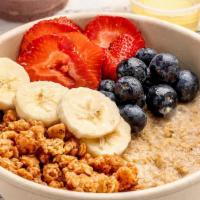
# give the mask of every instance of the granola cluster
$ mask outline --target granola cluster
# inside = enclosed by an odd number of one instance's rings
[[[109,156],[109,155],[94,157],[88,153],[86,145],[77,139],[69,132],[67,130],[64,124],[60,123],[47,128],[45,128],[42,122],[33,120],[27,121],[18,118],[14,110],[9,110],[4,114],[3,121],[0,125],[0,165],[14,173],[27,179],[35,182],[53,187],[83,192],[97,192],[108,193],[135,190],[138,188],[137,169],[132,163],[126,161],[119,156]]]

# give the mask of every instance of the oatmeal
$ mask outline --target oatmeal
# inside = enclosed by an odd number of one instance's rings
[[[4,116],[0,128],[0,166],[22,177],[40,184],[47,185],[52,187],[84,192],[102,192],[106,193],[136,190],[138,187],[137,169],[133,163],[129,162],[117,155],[93,156],[88,153],[85,143],[82,143],[71,134],[66,128],[64,124],[59,123],[48,128],[44,127],[43,123],[39,121],[26,121],[22,119],[19,119],[14,111],[8,110]]]
[[[179,179],[200,169],[200,125],[199,121],[200,117],[200,95],[192,102],[187,104],[179,104],[176,109],[172,114],[171,119],[170,117],[166,119],[160,118],[155,118],[153,115],[149,114],[148,121],[147,125],[144,130],[140,133],[139,137],[135,137],[133,138],[129,147],[124,154],[124,157],[130,161],[132,161],[137,165],[138,169],[139,184],[146,188],[153,187],[165,184]]]

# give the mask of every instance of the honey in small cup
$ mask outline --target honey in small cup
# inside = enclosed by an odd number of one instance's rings
[[[199,23],[200,0],[131,0],[131,9],[135,14],[139,14],[154,17],[174,23],[185,27],[190,29],[194,31],[196,31]]]

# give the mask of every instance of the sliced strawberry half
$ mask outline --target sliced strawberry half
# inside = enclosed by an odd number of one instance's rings
[[[106,59],[105,60],[102,71],[103,75],[103,78],[108,78],[114,80],[116,80],[117,76],[116,75],[116,70],[118,65],[121,61],[129,58],[135,55],[138,49],[145,47],[145,42],[141,34],[139,32],[134,36],[132,36],[128,34],[123,34],[118,37],[110,46],[109,49],[105,50]]]
[[[56,22],[60,24],[69,25],[67,26],[72,28],[72,29],[81,31],[81,28],[75,23],[70,19],[68,17],[64,16],[63,17],[59,17],[48,20],[49,21]]]
[[[27,49],[28,45],[34,40],[44,35],[53,34],[62,34],[68,32],[77,31],[81,31],[80,27],[72,22],[71,20],[66,17],[59,17],[61,18],[57,18],[49,20],[43,20],[36,24],[25,33],[20,47],[20,52],[22,52]]]
[[[137,34],[138,32],[137,28],[136,27],[132,22],[125,18],[116,16],[98,16],[92,20],[86,27],[85,32],[86,36],[96,44],[104,48],[108,48],[113,41],[119,36],[122,34],[126,33],[131,35],[133,36]]]
[[[102,65],[105,59],[105,57],[103,49],[91,42],[86,36],[79,32],[71,32],[64,35],[74,44],[75,48],[76,46],[76,51],[84,61],[87,65],[88,69],[90,70],[91,74],[93,74],[96,79],[97,77],[97,81],[101,81],[101,71]]]
[[[19,55],[18,59],[18,63],[24,67],[28,73],[32,81],[44,80],[53,81],[61,84],[69,88],[82,86],[84,87],[88,87],[93,89],[97,88],[99,83],[90,70],[87,65],[82,59],[78,52],[77,53],[76,48],[74,45],[67,37],[63,36],[49,35],[45,35],[33,41],[29,46],[27,50]]]

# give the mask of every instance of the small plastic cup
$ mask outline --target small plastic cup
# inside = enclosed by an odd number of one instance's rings
[[[191,4],[192,5],[186,8],[170,9],[171,10],[165,9],[167,10],[163,9],[156,8],[156,5],[152,5],[152,6],[146,4],[139,0],[130,0],[131,2],[131,9],[133,13],[143,15],[154,17],[164,20],[183,26],[192,30],[196,31],[198,27],[200,10],[200,1],[198,0],[188,0]],[[161,0],[161,1],[165,2],[162,0]]]

